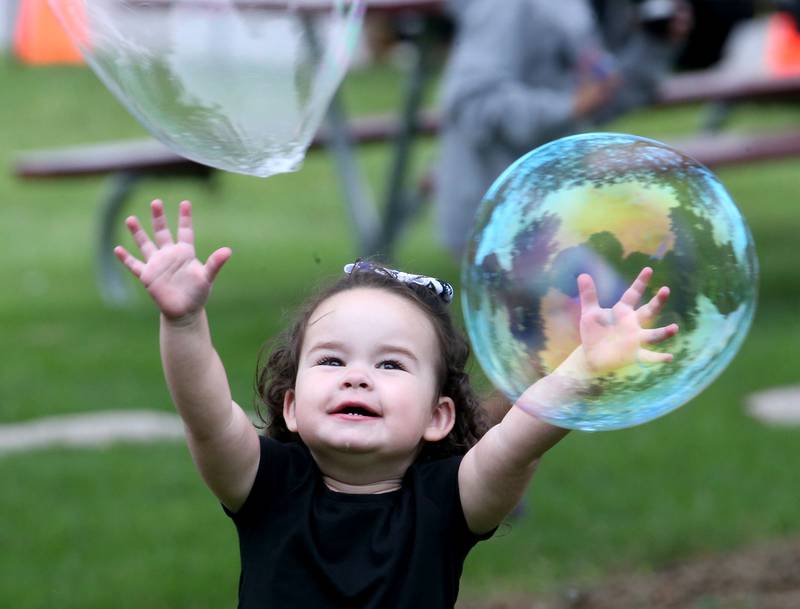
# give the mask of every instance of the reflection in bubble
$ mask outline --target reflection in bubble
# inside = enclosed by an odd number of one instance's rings
[[[731,198],[713,174],[692,159],[656,141],[619,134],[588,134],[561,139],[535,150],[510,167],[489,190],[479,210],[463,270],[465,320],[477,357],[491,381],[511,399],[517,401],[534,382],[554,372],[581,344],[578,323],[581,310],[576,279],[583,272],[595,279],[600,307],[612,307],[644,266],[654,268],[654,276],[641,304],[646,303],[661,285],[669,286],[672,294],[652,326],[680,325],[680,334],[650,349],[674,354],[673,363],[636,363],[586,379],[565,378],[550,403],[527,404],[528,409],[549,422],[563,427],[593,430],[622,428],[649,421],[686,403],[719,375],[737,352],[752,321],[756,299],[757,262],[750,232]]]

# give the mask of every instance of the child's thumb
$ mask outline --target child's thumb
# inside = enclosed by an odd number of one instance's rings
[[[217,250],[210,255],[205,265],[206,270],[209,282],[213,282],[222,267],[232,255],[232,250],[226,246]]]

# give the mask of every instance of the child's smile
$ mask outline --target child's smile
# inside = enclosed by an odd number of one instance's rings
[[[345,401],[334,409],[331,413],[345,420],[367,420],[381,417],[380,412],[371,406],[362,402],[352,401]]]

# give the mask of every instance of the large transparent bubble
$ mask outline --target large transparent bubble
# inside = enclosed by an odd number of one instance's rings
[[[153,135],[182,156],[225,170],[264,177],[298,169],[354,52],[363,17],[365,0],[121,0],[49,0],[53,8],[97,75],[126,107]]]
[[[674,410],[699,393],[720,374],[739,349],[753,319],[757,288],[757,259],[748,226],[723,186],[707,167],[659,142],[629,135],[596,133],[569,137],[544,145],[515,162],[493,185],[482,202],[463,267],[464,311],[468,332],[481,366],[495,386],[526,410],[555,425],[582,430],[608,430],[638,425]],[[576,371],[570,364],[584,349],[579,321],[582,307],[577,278],[584,272],[594,280],[599,308],[613,308],[644,267],[653,268],[652,278],[635,309],[650,304],[661,285],[672,291],[649,325],[656,328],[678,323],[678,334],[644,347],[652,352],[673,353],[673,362],[654,362],[642,357],[615,368]],[[603,311],[609,323],[614,324],[614,312]],[[539,390],[528,388],[546,376]]]

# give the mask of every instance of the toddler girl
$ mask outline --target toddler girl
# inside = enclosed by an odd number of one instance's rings
[[[247,415],[232,399],[224,368],[212,345],[204,306],[216,275],[231,255],[230,248],[217,249],[203,264],[195,256],[190,202],[181,202],[177,240],[172,239],[161,200],[152,201],[152,241],[134,216],[125,221],[143,257],[141,261],[119,246],[114,253],[143,284],[159,308],[161,356],[170,394],[185,425],[188,446],[200,474],[238,528],[242,569],[239,586],[239,608],[451,608],[455,604],[463,563],[472,546],[489,536],[521,499],[541,456],[567,433],[514,407],[485,435],[481,412],[464,371],[469,352],[465,338],[455,329],[447,309],[453,288],[437,279],[408,275],[363,262],[347,266],[345,276],[306,306],[258,374],[258,390],[267,410],[267,435],[259,436]],[[591,277],[579,276],[583,343],[555,373],[533,385],[526,393],[526,403],[557,400],[605,367],[624,364],[626,357],[667,362],[672,356],[648,351],[640,344],[660,342],[678,331],[675,325],[648,331],[641,327],[658,313],[669,292],[663,287],[647,305],[636,309],[652,272],[646,268],[612,311],[599,308]]]

